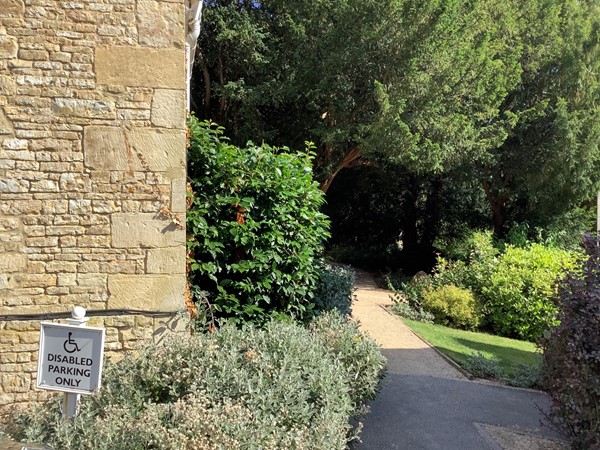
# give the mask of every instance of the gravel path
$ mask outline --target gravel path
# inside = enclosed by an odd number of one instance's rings
[[[379,344],[388,358],[388,372],[398,374],[431,376],[452,379],[467,379],[464,375],[456,369],[427,344],[418,337],[398,318],[388,312],[385,308],[392,304],[389,291],[377,287],[371,275],[361,271],[356,271],[357,278],[355,295],[357,299],[353,304],[353,316],[359,320],[362,329],[366,330]],[[400,353],[387,352],[384,350],[415,350],[411,352],[403,352],[402,357],[394,357]]]

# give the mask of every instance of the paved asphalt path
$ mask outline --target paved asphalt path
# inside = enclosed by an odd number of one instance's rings
[[[357,272],[356,297],[353,307],[353,315],[360,323],[362,328],[380,344],[388,361],[388,372],[384,380],[380,394],[371,404],[371,411],[363,421],[364,425],[361,435],[362,443],[352,446],[355,450],[422,449],[484,449],[527,450],[557,448],[565,448],[555,441],[545,439],[555,439],[560,438],[547,427],[542,425],[543,415],[540,411],[548,408],[549,398],[541,392],[505,387],[494,384],[471,381],[407,328],[399,319],[386,311],[385,306],[390,304],[389,292],[377,288],[369,274]],[[516,436],[517,440],[510,445],[500,439],[494,439],[488,431],[490,426],[503,427],[496,429],[512,438]]]

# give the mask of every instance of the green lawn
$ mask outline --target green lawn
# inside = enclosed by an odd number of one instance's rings
[[[482,333],[459,330],[443,326],[424,323],[402,318],[405,323],[420,337],[462,366],[469,355],[481,353],[487,357],[493,357],[497,358],[502,369],[506,375],[511,375],[515,367],[520,364],[539,366],[541,362],[541,355],[536,350],[536,345],[530,342],[516,340]]]

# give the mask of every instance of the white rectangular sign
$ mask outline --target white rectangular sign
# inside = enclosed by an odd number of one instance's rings
[[[37,388],[81,394],[93,394],[100,386],[103,361],[103,353],[105,332],[104,328],[82,327],[52,323],[42,322],[40,332],[40,343],[37,382]]]

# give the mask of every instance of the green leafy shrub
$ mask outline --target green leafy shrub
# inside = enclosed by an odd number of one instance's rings
[[[493,238],[491,232],[478,232],[472,234],[463,245],[461,253],[465,259],[452,260],[448,260],[439,256],[434,271],[433,280],[433,284],[437,286],[450,285],[454,285],[463,288],[468,289],[477,296],[481,294],[483,287],[486,286],[489,279],[497,264],[499,251],[494,245]]]
[[[451,261],[439,256],[432,279],[432,285],[436,287],[453,285],[470,290],[480,302],[480,325],[496,334],[511,337],[535,341],[545,329],[556,324],[556,309],[552,299],[556,292],[556,283],[565,269],[572,268],[577,257],[576,253],[521,240],[514,236],[513,240],[524,246],[519,248],[509,245],[503,245],[503,252],[495,247],[490,233],[476,232],[463,247],[463,253],[468,252],[468,260]]]
[[[316,320],[311,331],[294,323],[268,322],[263,329],[247,325],[241,328],[227,324],[214,333],[194,336],[175,335],[161,345],[152,345],[133,356],[107,366],[103,376],[103,388],[96,397],[82,397],[81,412],[71,423],[63,421],[60,412],[60,399],[55,399],[13,420],[12,435],[19,439],[46,444],[58,449],[99,450],[185,449],[260,449],[303,448],[344,449],[351,434],[349,419],[362,411],[362,403],[374,395],[384,362],[376,344],[339,316],[325,314]]]
[[[408,319],[426,323],[434,323],[434,318],[433,314],[423,310],[422,308],[413,308],[407,303],[400,301],[394,301],[390,309],[395,314]]]
[[[386,279],[389,288],[392,292],[391,298],[396,304],[406,303],[412,310],[417,311],[422,310],[421,304],[422,302],[422,293],[433,285],[431,277],[423,272],[419,272],[409,279],[403,276],[396,276],[392,277],[388,275]]]
[[[383,275],[385,286],[388,290],[395,292],[401,291],[406,284],[410,282],[411,277],[406,275],[400,271],[389,271]]]
[[[564,270],[573,268],[576,258],[574,254],[563,250],[543,246],[539,244],[532,244],[525,248],[507,247],[504,253],[500,255],[487,281],[481,288],[482,300],[488,323],[496,334],[533,341],[539,338],[543,331],[558,324],[553,298],[556,294],[556,283]]]
[[[354,287],[355,277],[354,271],[349,266],[335,265],[324,263],[321,269],[316,291],[315,296],[315,309],[317,312],[322,311],[338,311],[342,316],[349,317],[351,314],[351,305]]]
[[[475,298],[470,291],[453,285],[447,285],[425,290],[422,295],[422,303],[423,309],[433,314],[436,323],[462,328],[476,328],[479,322],[479,314]]]
[[[423,272],[420,272],[411,278],[406,277],[400,272],[387,274],[385,278],[388,289],[392,291],[391,298],[393,303],[390,309],[391,312],[401,317],[426,323],[434,323],[434,316],[429,312],[424,310],[422,306],[422,295],[425,290],[430,288],[432,284],[431,277]]]
[[[193,116],[189,123],[191,137],[188,155],[188,172],[193,190],[187,217],[189,261],[189,279],[193,296],[202,291],[208,292],[211,312],[216,318],[233,318],[237,320],[263,322],[270,317],[294,317],[298,319],[309,318],[319,274],[317,261],[328,233],[328,220],[319,210],[324,201],[322,193],[312,178],[312,153],[292,153],[287,149],[277,149],[267,145],[257,146],[250,143],[244,148],[233,146],[222,135],[222,129],[206,122],[200,123]]]
[[[571,272],[560,285],[558,303],[560,325],[545,334],[540,343],[544,354],[543,373],[543,382],[544,386],[553,399],[551,414],[557,424],[574,437],[574,449],[600,448],[600,249],[598,240],[588,238],[584,244],[589,257],[583,268],[583,273]]]
[[[433,288],[437,288],[448,285],[453,285],[471,291],[478,298],[497,262],[498,249],[494,245],[491,232],[476,232],[471,234],[467,239],[463,239],[458,245],[459,249],[453,249],[455,255],[464,259],[451,260],[438,255],[436,265],[431,276],[421,272],[409,280],[404,276],[392,273],[386,276],[387,287],[394,292],[393,299],[399,302],[407,301],[411,308],[419,311],[424,291]]]

